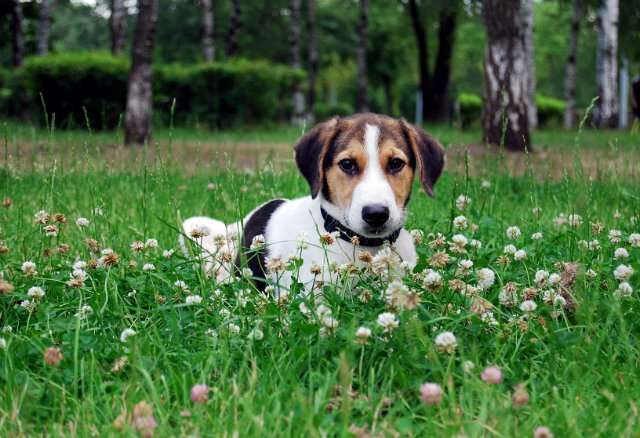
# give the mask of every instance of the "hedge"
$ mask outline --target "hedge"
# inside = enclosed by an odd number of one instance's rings
[[[538,126],[545,127],[552,125],[558,125],[562,123],[564,113],[566,105],[564,101],[554,98],[536,94],[536,104],[538,112]],[[470,93],[461,93],[458,97],[458,103],[460,114],[460,120],[463,128],[480,121],[482,110],[482,100],[480,96]]]
[[[154,65],[154,117],[167,124],[172,115],[172,103],[174,98],[176,103],[173,115],[176,123],[193,122],[204,124],[210,127],[227,127],[242,123],[258,124],[276,120],[284,120],[290,112],[291,91],[296,83],[305,79],[301,71],[263,61],[234,60],[227,62],[185,65]],[[93,129],[111,129],[117,126],[125,109],[127,81],[130,62],[125,58],[115,57],[107,53],[92,52],[55,54],[27,59],[23,67],[14,74],[12,99],[24,101],[19,106],[24,106],[32,120],[45,121],[42,99],[50,116],[55,113],[56,125],[62,127],[85,126],[87,119]]]

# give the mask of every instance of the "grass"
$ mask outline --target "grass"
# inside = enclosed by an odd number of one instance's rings
[[[307,187],[292,165],[263,165],[248,172],[204,162],[197,148],[190,152],[196,168],[146,148],[128,169],[113,168],[110,161],[92,163],[91,149],[81,147],[113,134],[56,133],[50,138],[35,130],[34,135],[55,146],[73,139],[80,145],[66,163],[57,159],[57,151],[44,148],[46,159],[31,167],[5,166],[0,172],[0,197],[12,199],[9,207],[0,207],[0,240],[9,251],[0,255],[0,271],[15,290],[0,295],[0,336],[7,345],[0,352],[0,429],[3,436],[134,435],[151,431],[135,429],[152,415],[156,424],[154,436],[208,436],[357,435],[530,436],[538,426],[548,426],[556,436],[636,436],[639,426],[639,289],[640,249],[629,242],[630,234],[640,232],[640,204],[636,179],[608,172],[592,180],[579,164],[558,178],[541,178],[526,158],[520,176],[510,175],[501,154],[486,160],[461,154],[456,172],[447,172],[436,187],[437,196],[431,200],[414,188],[407,227],[424,231],[418,268],[402,278],[407,288],[421,297],[416,309],[391,308],[383,298],[391,278],[368,267],[346,275],[314,298],[292,293],[284,303],[252,292],[248,280],[240,278],[227,285],[217,285],[201,273],[196,256],[184,257],[177,245],[179,223],[188,216],[203,214],[230,221],[270,198],[307,195]],[[73,261],[101,258],[86,245],[87,237],[118,254],[120,262],[109,268],[86,268],[88,277],[81,288],[68,287]],[[581,264],[574,282],[565,286],[535,286],[535,271],[563,272],[563,261]],[[439,269],[443,287],[425,287],[423,271],[439,250],[458,259]],[[438,232],[448,241],[457,233],[482,241],[482,247],[460,254],[448,247],[432,248]],[[496,273],[495,285],[466,296],[454,290],[453,278],[477,286],[479,269],[488,267]],[[39,209],[67,216],[56,237],[45,236],[43,224],[33,223]],[[622,140],[631,144],[635,136],[588,132],[579,137],[579,146]],[[620,283],[612,272],[622,263],[636,269],[628,281],[635,290],[628,298],[616,293]],[[421,383],[438,382],[444,393],[441,403],[427,406],[419,400]],[[454,332],[458,346],[452,354],[440,352],[433,341],[442,331]],[[480,371],[492,364],[501,368],[504,382],[493,386],[481,380]],[[389,334],[376,323],[380,312],[395,312],[401,324]],[[530,315],[519,309],[527,288],[537,288],[536,309]],[[189,390],[199,382],[210,386],[207,403],[192,403]],[[31,310],[20,306],[32,286],[42,287],[46,293]],[[28,138],[18,127],[6,125],[7,151],[17,150],[15,140]],[[515,407],[511,399],[515,384],[524,384],[530,398],[525,406]],[[340,325],[326,334],[324,315],[316,315],[322,301]],[[572,165],[575,134],[569,134],[560,168]],[[579,226],[553,225],[560,213],[581,215]],[[453,230],[452,219],[461,213],[479,229]],[[43,356],[49,347],[58,348],[64,357],[57,365],[47,365]],[[160,247],[134,253],[131,243],[156,238]],[[527,251],[527,259],[518,261],[502,250],[508,243]],[[366,346],[356,342],[355,331],[361,325],[373,330]],[[475,265],[467,277],[456,273],[459,259],[471,259]],[[457,211],[454,200],[464,192],[472,203],[464,212]],[[516,283],[515,305],[511,306],[502,290],[508,283]],[[571,293],[577,308],[565,308],[555,294]],[[496,326],[477,313],[489,301]],[[508,239],[505,229],[516,224],[523,234],[516,240]],[[232,141],[255,143],[248,133],[228,134]],[[34,261],[38,274],[28,275],[20,269],[25,261]],[[267,134],[276,142],[293,140],[294,133]],[[617,247],[625,247],[630,257],[616,260],[613,256]],[[188,293],[203,297],[201,304],[185,305]],[[168,149],[169,134],[157,133],[157,142]],[[622,231],[620,243],[609,242],[610,230]],[[121,332],[132,327],[137,333],[121,343]],[[171,132],[176,151],[183,132]],[[83,229],[74,223],[81,216],[91,223]],[[175,286],[177,279],[188,284],[189,293]],[[126,356],[122,370],[113,370],[114,363]],[[301,302],[313,310],[309,316],[300,311]],[[598,250],[583,247],[597,238]],[[155,271],[143,271],[144,263],[154,263]],[[530,238],[535,231],[544,233],[541,241]],[[165,249],[176,250],[169,259],[162,256]],[[594,280],[585,275],[590,268],[598,274]],[[539,134],[555,144],[554,134]],[[550,291],[551,303],[544,300],[544,291]],[[364,303],[367,289],[374,296]]]

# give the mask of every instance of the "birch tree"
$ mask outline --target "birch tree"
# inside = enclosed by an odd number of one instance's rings
[[[289,7],[289,28],[290,62],[291,67],[298,69],[302,67],[301,61],[300,42],[301,0],[290,0]],[[292,97],[293,101],[292,103],[293,109],[292,122],[296,125],[301,125],[304,121],[304,94],[300,84],[296,82]]]
[[[226,41],[226,51],[225,55],[229,58],[235,56],[238,50],[238,43],[237,39],[241,24],[241,11],[240,0],[232,0],[232,9],[231,14],[229,20],[229,25],[227,30]]]
[[[152,102],[152,64],[158,8],[158,0],[138,0],[138,14],[133,43],[131,68],[129,72],[125,122],[125,143],[135,143],[140,144],[149,140],[151,128]]]
[[[111,53],[115,55],[119,54],[124,48],[126,40],[126,10],[124,0],[111,0],[111,12],[109,20],[111,39]]]
[[[523,151],[530,147],[530,140],[528,112],[528,82],[526,48],[524,42],[524,30],[522,1],[484,0],[482,13],[487,35],[484,64],[485,75],[484,86],[483,129],[484,140],[489,144],[500,145],[504,138],[504,145],[508,150]]]
[[[207,62],[213,62],[215,59],[215,53],[214,32],[215,20],[213,0],[201,0],[202,16],[202,47],[204,60]]]
[[[357,74],[357,109],[360,113],[369,111],[368,102],[367,61],[366,57],[367,47],[368,14],[369,12],[369,0],[360,0],[360,13],[357,28],[358,40],[356,50]]]
[[[595,119],[597,126],[604,128],[617,128],[619,107],[618,96],[618,32],[619,4],[618,0],[600,0],[597,16],[598,39],[597,44],[597,82],[599,99],[596,106]]]
[[[573,11],[572,15],[570,32],[569,47],[565,72],[564,91],[566,105],[564,117],[564,125],[565,129],[571,129],[575,126],[576,120],[576,84],[577,56],[582,15],[583,4],[582,0],[572,0],[572,6]]]
[[[316,0],[308,0],[307,7],[307,24],[308,46],[307,58],[308,64],[307,109],[306,121],[311,124],[314,122],[314,113],[316,97],[316,81],[318,73],[319,62],[316,21]]]
[[[12,56],[12,65],[16,68],[21,66],[23,61],[24,53],[23,17],[22,6],[19,0],[12,0],[10,15],[11,15],[11,34]]]
[[[47,55],[49,48],[49,38],[51,22],[51,10],[53,6],[53,0],[41,0],[39,10],[37,44],[37,55]]]

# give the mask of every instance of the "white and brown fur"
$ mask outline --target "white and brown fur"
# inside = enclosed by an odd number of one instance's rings
[[[236,269],[239,260],[247,259],[259,290],[277,279],[264,270],[264,259],[271,257],[301,256],[303,262],[297,280],[308,286],[319,280],[326,282],[332,280],[329,265],[350,263],[360,265],[357,255],[362,249],[374,255],[383,247],[355,246],[350,242],[338,238],[329,248],[320,244],[320,237],[325,231],[321,207],[344,226],[364,237],[383,237],[399,229],[399,235],[390,248],[412,267],[416,264],[416,254],[412,237],[403,227],[406,216],[406,207],[411,195],[414,174],[418,173],[423,188],[430,196],[444,166],[444,152],[440,144],[422,130],[402,120],[375,114],[358,114],[345,118],[335,118],[317,125],[299,140],[295,147],[296,164],[311,188],[311,195],[291,200],[274,200],[260,206],[247,215],[242,221],[229,225],[204,217],[193,217],[184,222],[183,227],[186,235],[191,237],[193,228],[206,227],[210,235],[196,240],[210,256],[205,268],[222,282]],[[379,219],[373,226],[364,219],[363,212],[369,206],[388,209],[388,218],[381,224]],[[260,233],[265,237],[266,246],[262,255],[244,257],[254,237]],[[278,280],[278,287],[289,288],[292,274],[284,273]],[[229,238],[223,247],[216,246],[215,236],[222,234]],[[321,279],[309,270],[314,264],[322,267]],[[227,251],[226,263],[214,255]],[[299,240],[302,236],[307,243],[301,253]],[[241,244],[239,249],[233,239],[239,236]],[[230,262],[229,253],[233,253],[234,262]]]

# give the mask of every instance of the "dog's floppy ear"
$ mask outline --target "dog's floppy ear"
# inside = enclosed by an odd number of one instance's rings
[[[404,136],[416,158],[416,160],[420,173],[420,179],[424,190],[429,196],[433,196],[433,187],[441,174],[444,166],[445,158],[444,150],[440,143],[420,128],[410,124],[401,118],[400,122]]]
[[[302,137],[295,146],[295,155],[296,163],[300,171],[307,181],[310,187],[312,197],[315,198],[323,185],[324,174],[323,163],[325,157],[328,149],[331,143],[337,134],[338,117],[334,117],[328,121],[318,124]]]

